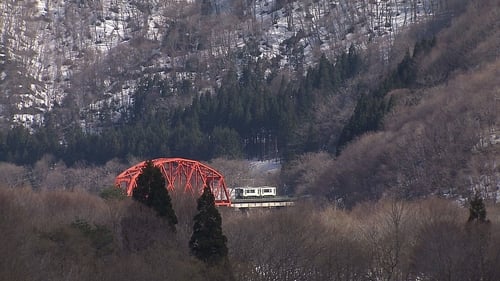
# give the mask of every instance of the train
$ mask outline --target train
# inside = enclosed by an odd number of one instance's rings
[[[253,187],[245,186],[247,187],[236,187],[232,189],[231,196],[235,199],[262,198],[275,197],[277,194],[276,187],[271,186],[267,186]]]

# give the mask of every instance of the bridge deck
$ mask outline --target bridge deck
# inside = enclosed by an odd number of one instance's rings
[[[237,199],[233,199],[231,202],[231,207],[236,208],[255,208],[284,207],[293,206],[294,204],[293,198],[287,197],[270,197],[268,198],[259,198]]]

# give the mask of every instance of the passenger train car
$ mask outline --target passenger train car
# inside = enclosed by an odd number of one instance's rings
[[[257,198],[261,198],[272,197],[277,196],[276,187],[267,186],[255,187],[251,187],[245,186],[247,187],[235,187],[232,191],[233,195],[235,199]]]

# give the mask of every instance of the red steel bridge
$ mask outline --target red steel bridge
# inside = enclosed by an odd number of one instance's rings
[[[171,192],[179,192],[190,193],[197,196],[201,195],[205,185],[210,187],[215,197],[216,205],[221,206],[231,206],[231,202],[229,194],[223,175],[214,169],[206,165],[194,160],[179,158],[159,158],[152,160],[155,167],[159,167],[166,181],[166,188]],[[136,181],[147,161],[143,161],[129,168],[118,175],[115,180],[115,186],[126,190],[127,195],[131,197],[133,189],[137,186]]]

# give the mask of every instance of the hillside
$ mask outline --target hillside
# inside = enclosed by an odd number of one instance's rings
[[[369,44],[380,41],[382,56],[387,57],[395,36],[411,25],[440,15],[449,10],[449,1],[335,1],[331,0],[286,2],[277,0],[255,1],[163,1],[151,0],[129,1],[122,0],[76,1],[58,1],[36,0],[22,1],[9,0],[0,2],[0,127],[4,128],[14,124],[37,128],[47,122],[49,113],[54,111],[60,126],[65,127],[75,122],[86,131],[96,131],[99,127],[122,121],[129,115],[138,89],[149,79],[160,79],[164,88],[160,103],[165,107],[186,106],[195,93],[214,90],[225,72],[232,68],[241,70],[248,61],[265,60],[272,62],[266,71],[290,72],[302,75],[309,66],[317,62],[323,52],[331,59],[354,44],[364,49]],[[189,80],[190,95],[182,90]]]
[[[28,1],[2,0],[0,17],[0,192],[0,280],[156,280],[225,281],[254,280],[313,281],[337,280],[362,281],[500,280],[500,20],[499,0],[390,1],[314,1],[310,2],[226,1],[177,2],[145,0],[121,1]],[[152,208],[125,196],[112,186],[115,175],[132,165],[152,157],[190,157],[206,161],[223,174],[229,187],[258,184],[278,186],[278,193],[291,195],[298,199],[291,208],[238,211],[219,206],[224,237],[215,243],[227,245],[227,260],[218,266],[200,261],[190,251],[190,238],[195,230],[196,196],[170,193],[178,222],[175,233]],[[414,23],[395,32],[396,27],[405,17]],[[302,25],[312,30],[303,37],[297,28]],[[287,46],[304,47],[299,57]],[[348,20],[334,12],[352,12]]]
[[[390,196],[401,198],[413,198],[434,195],[455,198],[468,198],[473,190],[496,203],[500,198],[500,171],[498,165],[500,158],[500,99],[500,60],[499,56],[500,44],[499,7],[497,1],[485,1],[480,4],[471,4],[465,13],[454,19],[449,27],[442,30],[435,35],[435,44],[426,50],[413,49],[413,58],[409,61],[415,75],[410,86],[391,90],[377,99],[395,104],[385,116],[376,130],[364,125],[362,115],[354,114],[349,123],[364,127],[370,132],[357,137],[345,147],[338,158],[322,161],[329,164],[319,170],[324,172],[316,178],[302,183],[298,188],[307,192],[326,195],[349,206],[356,202]],[[309,155],[301,165],[308,165],[317,159],[325,159],[324,153],[313,156]],[[363,114],[376,117],[365,103],[358,103],[357,107],[364,106]],[[376,106],[377,102],[368,101],[368,105]]]
[[[490,224],[467,223],[467,210],[450,201],[430,199],[413,202],[387,201],[363,204],[351,211],[340,210],[333,207],[320,208],[312,204],[299,205],[290,209],[244,212],[222,209],[224,232],[228,239],[230,268],[225,268],[217,278],[209,278],[210,270],[188,253],[188,241],[192,231],[192,215],[194,208],[175,208],[180,221],[176,233],[170,233],[165,223],[150,210],[129,199],[104,199],[79,190],[71,191],[35,191],[21,188],[9,189],[0,186],[0,231],[4,237],[0,241],[0,247],[4,252],[0,259],[0,276],[5,280],[178,280],[207,280],[211,281],[234,280],[308,280],[312,281],[341,280],[363,281],[370,280],[449,280],[462,281],[479,279],[496,281],[500,278],[498,250],[500,246],[499,207],[487,206],[487,218],[491,218]]]
[[[361,1],[355,6],[346,2],[280,3],[255,2],[237,9],[221,2],[209,9],[199,3],[188,3],[179,13],[191,17],[156,17],[178,4],[140,6],[151,1],[121,3],[120,9],[97,2],[43,2],[49,12],[40,14],[42,1],[23,6],[14,1],[2,2],[3,8],[26,13],[33,22],[52,24],[53,5],[59,5],[67,12],[77,9],[89,12],[88,16],[105,12],[88,37],[75,37],[86,48],[92,46],[94,52],[77,54],[81,50],[75,47],[65,53],[78,58],[78,64],[65,60],[72,78],[63,81],[70,90],[54,91],[65,95],[51,110],[35,107],[32,101],[16,102],[28,85],[13,83],[31,81],[12,74],[31,75],[25,66],[38,64],[20,60],[43,51],[19,53],[25,40],[15,40],[14,18],[4,13],[2,84],[7,102],[1,107],[7,126],[13,120],[8,113],[38,110],[44,117],[43,125],[25,130],[19,126],[0,134],[0,160],[26,166],[22,168],[8,166],[17,177],[14,181],[38,186],[37,169],[56,174],[55,182],[64,177],[64,169],[85,170],[87,165],[105,168],[92,174],[109,176],[109,170],[102,165],[119,161],[134,164],[133,159],[175,156],[209,161],[216,158],[241,159],[280,159],[283,165],[281,178],[272,181],[295,195],[314,195],[351,206],[358,202],[389,196],[413,198],[431,194],[450,197],[467,197],[471,188],[478,187],[494,200],[498,197],[498,52],[499,46],[498,5],[495,0],[476,3],[456,0],[420,2]],[[110,15],[122,11],[130,14],[148,12],[152,17],[130,17],[138,21],[149,19],[166,21],[162,41],[148,27],[163,25],[141,22],[135,32],[118,24],[116,33],[106,33],[103,23],[114,19]],[[354,31],[315,41],[314,36],[324,35],[319,27],[330,27],[333,12],[354,11]],[[213,30],[239,30],[241,36],[228,32],[228,41],[212,41],[219,33],[200,33],[201,22],[212,24]],[[220,27],[240,10],[238,25]],[[96,34],[108,37],[110,49],[102,48],[105,41],[93,41]],[[251,33],[251,23],[257,23],[260,18],[258,33]],[[334,17],[338,26],[346,27],[343,17]],[[299,20],[304,13],[314,15],[311,21]],[[301,54],[285,52],[300,46]],[[269,40],[267,54],[261,37]],[[129,38],[119,44],[115,35]],[[382,33],[380,24],[387,21],[386,30]],[[23,93],[23,97],[31,98],[37,95]],[[67,179],[63,184],[74,183],[74,179]],[[225,54],[217,53],[226,45]],[[25,24],[16,27],[25,32]],[[184,33],[186,27],[196,33]],[[293,7],[293,14],[283,12]],[[272,14],[275,21],[267,21]]]

